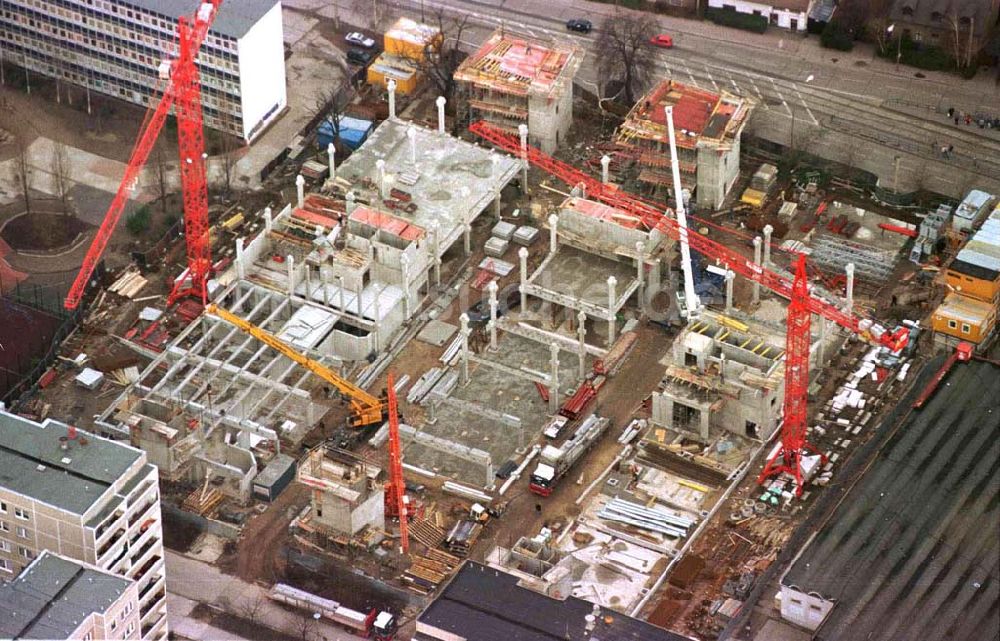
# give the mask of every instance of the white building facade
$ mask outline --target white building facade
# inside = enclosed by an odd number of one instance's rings
[[[729,10],[747,14],[759,15],[767,18],[770,25],[804,33],[807,28],[807,23],[811,0],[785,0],[781,2],[770,3],[766,2],[753,2],[745,0],[708,0],[708,6],[714,9]]]
[[[0,7],[0,44],[4,64],[22,67],[32,73],[57,79],[61,83],[83,87],[88,94],[92,91],[146,106],[159,87],[158,67],[163,60],[176,52],[176,28],[178,17],[193,15],[199,4],[193,0],[5,0]],[[287,102],[280,0],[243,0],[224,2],[199,54],[205,125],[251,141],[285,110]]]

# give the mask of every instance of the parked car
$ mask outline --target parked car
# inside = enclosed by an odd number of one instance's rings
[[[507,480],[517,468],[517,464],[512,460],[508,460],[496,470],[495,474],[496,478],[503,480]]]
[[[673,48],[673,42],[672,37],[668,34],[657,34],[651,38],[650,43],[654,46],[664,48]]]
[[[359,65],[366,66],[371,63],[374,58],[374,56],[372,52],[360,49],[352,49],[347,52],[347,60],[351,63]]]
[[[370,49],[375,46],[375,40],[366,36],[360,32],[351,32],[346,35],[345,39],[348,43]]]
[[[518,285],[512,285],[499,292],[497,297],[498,301],[497,312],[498,317],[503,316],[506,312],[520,305],[520,293]],[[490,317],[490,309],[488,297],[484,297],[469,307],[466,313],[469,317],[470,323],[484,323],[489,321]]]
[[[591,33],[593,26],[589,20],[583,19],[572,19],[567,21],[566,26],[567,30],[583,33]]]

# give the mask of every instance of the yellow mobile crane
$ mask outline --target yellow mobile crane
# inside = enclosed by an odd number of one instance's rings
[[[296,362],[334,386],[340,393],[348,398],[352,411],[350,422],[351,427],[361,427],[381,423],[386,419],[388,409],[386,401],[374,396],[340,376],[317,361],[307,357],[276,337],[257,326],[213,304],[206,306],[205,311],[229,323]]]

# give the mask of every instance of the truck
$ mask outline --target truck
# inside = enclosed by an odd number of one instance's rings
[[[599,438],[609,426],[611,420],[592,414],[584,419],[569,439],[559,447],[547,445],[541,451],[540,460],[530,478],[529,488],[531,492],[541,496],[549,496],[557,483],[581,457]]]
[[[268,596],[273,600],[312,613],[316,613],[372,641],[394,641],[398,626],[394,616],[390,612],[372,609],[366,613],[348,608],[336,602],[282,583],[274,584]]]

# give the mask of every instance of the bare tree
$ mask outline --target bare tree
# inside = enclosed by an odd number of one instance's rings
[[[221,150],[220,157],[222,172],[220,177],[224,193],[227,197],[231,193],[232,187],[232,182],[236,163],[238,160],[238,153],[240,146],[235,136],[224,132],[221,142]]]
[[[317,621],[312,615],[293,614],[290,623],[291,623],[297,636],[303,641],[313,641],[316,637],[317,625]]]
[[[53,185],[56,195],[60,201],[63,213],[68,215],[70,213],[67,202],[68,193],[72,179],[71,173],[72,169],[68,157],[67,149],[66,145],[60,142],[55,142],[53,146],[50,161],[50,170],[53,177]]]
[[[25,211],[30,211],[31,207],[30,192],[33,181],[32,176],[32,169],[30,165],[28,153],[28,146],[23,137],[18,134],[15,138],[16,151],[14,168],[15,170],[15,176],[20,188],[24,202]]]
[[[350,87],[345,81],[339,84],[321,87],[314,95],[312,105],[308,109],[313,118],[321,116],[323,120],[329,121],[332,127],[334,144],[339,140],[339,131],[340,121],[346,110],[352,95]]]
[[[625,12],[619,8],[613,15],[605,20],[596,44],[596,50],[600,52],[599,71],[604,78],[621,80],[624,100],[629,104],[635,103],[637,92],[643,88],[654,70],[655,60],[653,50],[648,41],[656,34],[656,23],[652,15],[644,12]]]
[[[455,87],[454,74],[464,57],[460,47],[461,40],[468,23],[469,14],[465,13],[448,18],[443,8],[439,8],[432,15],[440,34],[440,39],[427,43],[421,59],[415,61],[424,74],[431,79],[439,95],[443,96],[450,102],[453,96]]]
[[[167,200],[169,193],[169,187],[167,173],[168,171],[167,158],[161,146],[157,144],[154,148],[152,155],[152,181],[151,185],[160,204],[161,211],[166,214]]]
[[[264,608],[267,600],[261,592],[257,591],[254,597],[245,599],[240,602],[238,609],[238,614],[252,624],[257,625],[260,621],[262,617]]]
[[[946,16],[950,27],[950,38],[951,52],[957,66],[960,70],[969,67],[973,60],[973,46],[975,25],[973,17],[958,16],[956,10]]]

